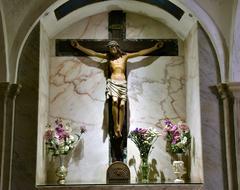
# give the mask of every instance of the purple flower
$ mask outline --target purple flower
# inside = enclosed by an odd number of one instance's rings
[[[131,132],[137,134],[138,132],[138,128],[137,128]]]
[[[56,136],[57,135],[59,139],[64,139],[68,137],[69,137],[69,135],[65,130],[63,127],[57,127],[55,128],[56,132]]]
[[[143,135],[144,134],[148,131],[147,129],[139,128],[139,131],[138,132]]]
[[[172,125],[171,130],[170,128],[170,132],[174,132],[178,129],[177,126],[178,125]]]
[[[57,133],[58,134],[63,133],[65,131],[63,127],[56,127],[55,129]]]
[[[156,139],[157,137],[158,139],[159,134],[158,132],[150,128],[149,129],[143,128],[137,128],[130,132],[129,137],[136,145],[138,148],[140,152],[141,156],[144,155],[148,155],[151,148]]]
[[[170,126],[172,125],[172,122],[168,119],[167,119],[164,121],[165,125]]]

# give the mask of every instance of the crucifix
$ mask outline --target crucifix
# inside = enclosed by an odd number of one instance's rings
[[[118,161],[124,161],[126,151],[128,131],[126,113],[128,111],[125,105],[127,97],[126,91],[127,92],[125,64],[128,58],[144,55],[150,55],[159,56],[163,55],[168,56],[177,56],[178,52],[177,39],[159,40],[146,39],[130,40],[125,38],[126,34],[126,23],[125,25],[126,18],[125,13],[121,11],[113,11],[109,13],[109,24],[108,28],[109,32],[109,39],[105,40],[90,40],[92,39],[85,40],[56,40],[56,56],[76,56],[91,55],[107,59],[110,65],[109,69],[110,79],[107,80],[107,96],[110,96],[109,107],[110,112],[109,113],[109,130],[110,142],[111,162]]]

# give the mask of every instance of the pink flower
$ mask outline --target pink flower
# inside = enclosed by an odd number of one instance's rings
[[[51,140],[52,139],[54,135],[54,131],[51,129],[50,129],[46,131],[44,137],[47,141]]]
[[[180,123],[179,125],[179,129],[183,130],[182,131],[187,133],[188,131],[189,133],[189,127],[184,123]]]
[[[179,141],[180,139],[180,135],[177,135],[173,137],[175,139],[173,140]]]
[[[170,128],[170,132],[174,132],[178,129],[177,126],[178,125],[172,125],[171,130]]]
[[[173,133],[173,136],[180,136],[180,132],[177,130],[176,129]]]
[[[56,136],[60,139],[64,139],[68,137],[69,137],[69,135],[62,126],[58,127],[55,128],[56,132]]]
[[[145,134],[147,131],[147,129],[139,128],[138,132],[141,134]]]

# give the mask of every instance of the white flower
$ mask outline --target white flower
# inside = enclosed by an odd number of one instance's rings
[[[74,139],[75,139],[73,135],[70,135],[69,138],[69,140],[74,141]]]
[[[69,151],[69,146],[65,146],[64,149],[65,152]]]
[[[182,144],[186,144],[187,142],[187,137],[185,136],[181,141]]]

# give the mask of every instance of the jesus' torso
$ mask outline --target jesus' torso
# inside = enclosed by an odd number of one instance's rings
[[[111,70],[111,79],[118,80],[126,80],[125,72],[127,61],[127,55],[123,55],[123,56],[118,58],[114,60],[111,60],[109,61]]]

